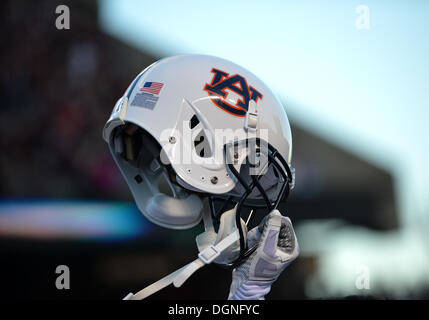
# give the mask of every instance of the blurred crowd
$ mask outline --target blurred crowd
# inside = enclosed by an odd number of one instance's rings
[[[113,39],[99,31],[90,9],[97,4],[93,1],[88,2],[76,1],[70,5],[71,25],[70,30],[57,30],[55,26],[57,2],[51,1],[1,1],[1,28],[4,36],[0,38],[1,56],[0,90],[1,94],[0,123],[0,146],[2,155],[0,159],[1,196],[9,198],[20,197],[69,197],[122,199],[129,196],[118,171],[101,136],[102,129],[116,101],[132,79],[145,65],[139,66],[132,72],[118,72],[122,64],[116,59]],[[79,15],[79,6],[87,6]]]

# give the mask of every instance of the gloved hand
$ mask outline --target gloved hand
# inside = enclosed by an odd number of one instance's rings
[[[270,290],[272,285],[281,273],[299,254],[299,248],[292,224],[289,218],[282,216],[278,210],[273,210],[270,214],[266,216],[259,226],[249,231],[247,238],[249,248],[258,243],[258,248],[247,259],[243,264],[233,270],[232,277],[232,282],[228,298],[230,300],[262,300]]]

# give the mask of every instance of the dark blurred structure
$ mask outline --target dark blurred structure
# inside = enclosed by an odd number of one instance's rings
[[[159,58],[149,56],[101,32],[97,23],[97,1],[60,1],[71,8],[71,30],[61,30],[55,28],[57,1],[13,1],[1,1],[1,62],[0,89],[2,100],[0,122],[0,160],[1,198],[35,198],[87,199],[133,201],[128,189],[117,169],[101,136],[102,129],[116,101],[134,77],[145,67]],[[194,239],[199,230],[174,232],[156,227],[149,236],[125,242],[115,243],[60,240],[56,241],[27,239],[10,236],[0,238],[0,264],[1,273],[2,293],[12,297],[41,298],[120,298],[131,290],[139,289],[192,260],[196,254]],[[339,218],[345,222],[380,230],[390,230],[396,228],[398,224],[390,175],[337,148],[293,125],[294,149],[294,164],[297,174],[296,188],[289,202],[282,208],[296,224],[305,219]],[[209,266],[200,271],[180,289],[169,288],[153,296],[154,299],[171,298],[225,299],[228,291],[231,271]],[[285,273],[270,295],[272,299],[305,298],[304,286],[305,278],[317,266],[314,258],[303,258],[294,263]],[[55,290],[55,265],[68,264],[72,273],[72,291]]]
[[[57,1],[30,2],[31,1],[3,1],[1,5],[2,27],[1,88],[2,99],[1,118],[1,193],[7,197],[53,197],[112,198],[121,199],[128,195],[104,145],[100,139],[103,126],[116,100],[127,87],[131,79],[140,72],[143,67],[153,62],[155,58],[144,55],[100,32],[97,25],[97,6],[95,1],[61,1],[70,7],[72,28],[68,30],[57,30],[55,25]]]

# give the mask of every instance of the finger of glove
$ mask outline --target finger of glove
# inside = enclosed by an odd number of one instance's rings
[[[288,217],[282,216],[280,231],[278,239],[277,245],[281,248],[286,252],[288,252],[288,250],[294,246],[295,238],[295,236],[291,221]],[[258,227],[259,232],[262,234],[264,229],[268,222],[271,217],[272,220],[272,216],[268,215],[262,220]]]
[[[277,245],[280,231],[282,223],[282,217],[278,211],[276,210],[267,215],[258,227],[258,231],[261,232],[261,225],[262,227],[262,235],[260,241],[260,245],[258,251],[263,252],[270,257],[275,258],[277,257]]]
[[[260,241],[262,234],[259,230],[258,227],[255,227],[249,231],[247,235],[247,243],[249,248],[253,247],[256,244]]]
[[[297,244],[296,243],[296,239],[294,230],[291,222],[289,218],[285,217],[282,217],[281,225],[277,243],[278,249],[288,254],[292,254],[294,251]]]

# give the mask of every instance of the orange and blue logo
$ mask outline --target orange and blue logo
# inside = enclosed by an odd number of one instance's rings
[[[253,87],[248,85],[247,80],[243,77],[237,74],[231,75],[231,76],[227,73],[218,69],[212,68],[213,77],[211,83],[206,83],[204,89],[208,94],[215,105],[227,112],[235,116],[242,117],[245,115],[248,110],[250,100],[254,100],[256,102],[264,97],[261,93]],[[228,102],[227,98],[231,91],[239,96],[234,105]]]

